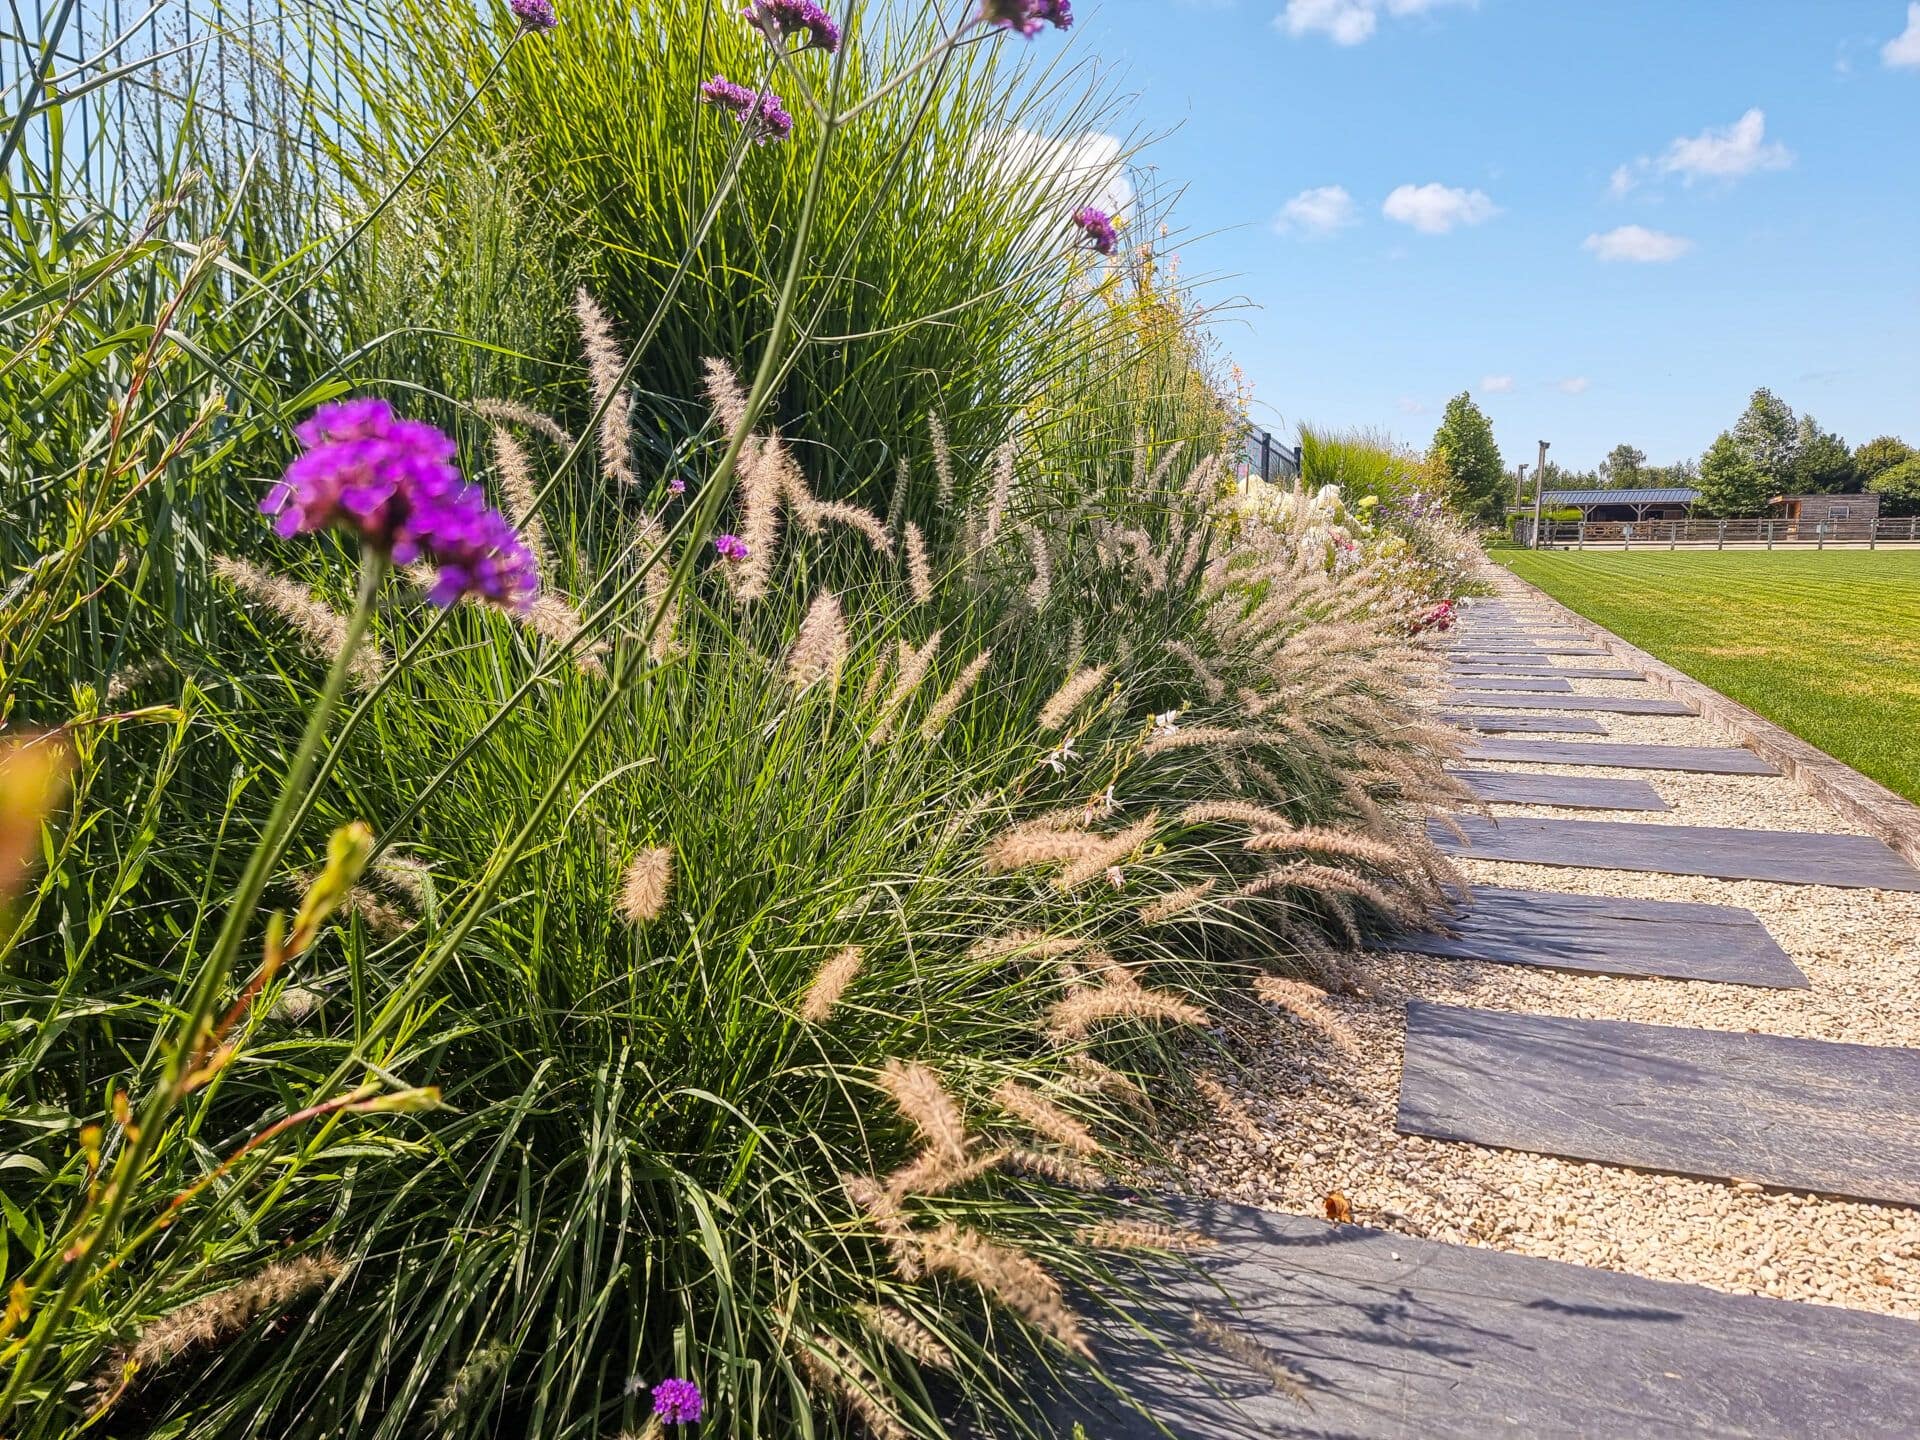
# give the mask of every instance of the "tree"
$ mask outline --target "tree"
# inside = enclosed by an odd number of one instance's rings
[[[1666,466],[1649,467],[1643,471],[1639,484],[1647,487],[1664,488],[1696,488],[1699,480],[1699,465],[1695,460],[1685,459]]]
[[[1731,437],[1748,463],[1759,475],[1769,496],[1791,489],[1794,460],[1797,452],[1798,434],[1793,411],[1768,389],[1763,387],[1754,391],[1746,410],[1734,426]]]
[[[1612,488],[1630,488],[1646,484],[1644,477],[1647,458],[1646,453],[1626,442],[1615,446],[1601,463],[1599,471],[1605,485]]]
[[[1796,435],[1796,450],[1792,472],[1792,490],[1802,494],[1841,493],[1859,488],[1854,457],[1839,434],[1822,430],[1811,414],[1801,416]]]
[[[1868,490],[1881,496],[1881,514],[1895,517],[1920,516],[1920,455],[1881,471],[1866,485]]]
[[[1853,454],[1857,482],[1871,489],[1871,481],[1881,473],[1920,456],[1920,452],[1895,436],[1883,435],[1860,445]]]
[[[1497,522],[1505,507],[1508,493],[1507,474],[1488,419],[1466,391],[1449,400],[1428,451],[1428,463],[1445,486],[1457,510],[1486,523]]]
[[[1707,517],[1757,516],[1762,513],[1775,490],[1749,457],[1746,449],[1732,433],[1723,431],[1703,455],[1700,464],[1698,512]]]

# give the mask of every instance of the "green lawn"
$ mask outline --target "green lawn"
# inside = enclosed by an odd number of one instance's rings
[[[1507,551],[1493,557],[1563,603],[1897,791],[1920,802],[1920,551],[1586,553]]]

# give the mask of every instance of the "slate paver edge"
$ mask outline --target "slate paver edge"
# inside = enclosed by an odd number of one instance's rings
[[[1920,808],[1830,755],[1574,611],[1502,566],[1504,577],[1585,630],[1596,641],[1645,672],[1650,683],[1696,705],[1701,716],[1727,729],[1745,746],[1775,764],[1797,786],[1871,832],[1920,868]]]

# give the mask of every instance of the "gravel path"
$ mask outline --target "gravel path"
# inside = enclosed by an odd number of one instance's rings
[[[1810,991],[1777,991],[1669,980],[1575,975],[1523,967],[1387,953],[1351,957],[1348,970],[1363,994],[1325,999],[1330,1024],[1307,1024],[1279,1006],[1250,1007],[1223,1019],[1218,1035],[1241,1067],[1218,1071],[1208,1114],[1172,1139],[1178,1182],[1191,1192],[1306,1214],[1347,1205],[1356,1221],[1426,1238],[1484,1246],[1732,1291],[1859,1307],[1920,1319],[1920,1211],[1607,1166],[1395,1134],[1404,1001],[1417,997],[1512,1011],[1737,1030],[1885,1045],[1920,1046],[1920,895],[1459,860],[1472,883],[1737,905],[1751,909],[1810,978]],[[1863,831],[1782,778],[1701,776],[1588,767],[1542,767],[1475,763],[1473,767],[1646,778],[1673,810],[1632,815],[1531,806],[1494,806],[1493,814],[1856,833]],[[1695,717],[1605,716],[1610,740],[1668,744],[1736,744],[1719,726]],[[1573,681],[1579,694],[1653,693],[1643,684]]]

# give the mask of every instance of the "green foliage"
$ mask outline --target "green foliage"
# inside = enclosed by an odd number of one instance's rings
[[[1895,436],[1881,436],[1863,443],[1854,451],[1854,464],[1857,481],[1863,486],[1871,489],[1871,481],[1882,472],[1920,456],[1920,452]]]
[[[1507,478],[1489,420],[1474,402],[1469,392],[1463,392],[1449,401],[1428,450],[1427,462],[1460,512],[1488,524],[1498,521],[1507,501]]]
[[[1754,391],[1747,408],[1731,430],[1731,437],[1748,466],[1758,478],[1758,483],[1769,495],[1781,493],[1792,486],[1794,465],[1798,450],[1798,432],[1793,411],[1768,389],[1763,387]],[[1703,485],[1709,456],[1702,456]],[[1722,482],[1715,481],[1715,490],[1724,489]],[[1758,513],[1752,510],[1722,513]]]
[[[1298,428],[1302,483],[1312,491],[1331,484],[1339,489],[1350,507],[1369,495],[1385,500],[1403,500],[1433,485],[1422,457],[1383,432],[1360,429],[1337,432],[1303,424]]]
[[[908,444],[924,475],[926,415],[943,413],[960,455],[980,460],[1058,357],[1055,322],[1076,208],[1123,177],[1126,157],[1098,135],[1123,127],[1110,89],[1048,46],[964,45],[896,87],[892,78],[942,32],[938,7],[873,6],[841,69],[817,51],[769,65],[767,45],[730,4],[640,0],[629,6],[578,6],[539,44],[516,47],[502,76],[445,144],[461,166],[506,165],[540,178],[548,208],[569,217],[560,237],[567,266],[583,274],[641,352],[637,374],[673,429],[684,397],[699,393],[707,356],[744,366],[771,325],[781,276],[771,261],[797,224],[824,127],[813,106],[870,107],[836,133],[796,310],[810,341],[795,354],[778,396],[782,427],[809,452],[823,492],[882,505],[895,478],[889,442]],[[375,98],[370,124],[343,115],[352,167],[363,194],[377,193],[390,179],[384,159],[396,134],[414,151],[438,133],[493,64],[501,39],[496,9],[397,0],[387,15],[406,45],[358,55],[359,87]],[[754,147],[734,166],[740,128],[723,112],[698,103],[699,85],[715,74],[780,91],[798,120],[791,141]],[[916,492],[912,512],[927,521],[933,497]]]
[[[1630,444],[1623,443],[1614,447],[1600,466],[1600,475],[1605,486],[1616,488],[1631,488],[1648,484],[1645,479],[1647,455]]]
[[[1858,488],[1854,458],[1844,440],[1836,433],[1823,430],[1811,414],[1803,414],[1799,419],[1791,478],[1791,488],[1794,493],[1813,494],[1839,493]]]
[[[1880,471],[1867,484],[1866,489],[1881,496],[1881,513],[1888,516],[1901,517],[1920,515],[1920,455]]]
[[[1751,459],[1747,449],[1730,432],[1722,432],[1701,458],[1696,513],[1707,518],[1746,517],[1764,513],[1769,499],[1777,492],[1768,477]]]
[[[464,13],[420,12],[415,93],[362,68],[382,131],[318,128],[349,168],[350,232],[331,178],[296,164],[248,174],[186,113],[151,217],[62,173],[7,190],[6,263],[22,283],[0,321],[9,523],[0,529],[0,718],[67,737],[78,760],[69,801],[40,834],[45,865],[0,932],[0,999],[15,1045],[0,1066],[0,1106],[9,1116],[7,1271],[26,1297],[5,1366],[9,1435],[369,1436],[532,1434],[574,1440],[641,1428],[645,1383],[678,1372],[706,1387],[714,1435],[847,1434],[849,1385],[915,1437],[943,1434],[924,1376],[870,1317],[891,1305],[953,1353],[964,1400],[993,1433],[1031,1434],[1027,1367],[1076,1364],[1058,1313],[914,1263],[950,1224],[1076,1294],[1114,1294],[1118,1263],[1078,1235],[1115,1197],[1071,1183],[1084,1162],[994,1098],[1015,1081],[1088,1128],[1119,1164],[1151,1154],[1129,1086],[1178,1095],[1182,1049],[1137,1015],[1074,1033],[1056,1007],[1128,980],[1195,1006],[1269,965],[1308,974],[1331,942],[1434,904],[1441,872],[1394,816],[1448,794],[1403,685],[1390,582],[1364,570],[1335,577],[1212,509],[1230,419],[1191,300],[1136,253],[1089,285],[1034,230],[1043,210],[963,175],[984,129],[1045,106],[978,51],[856,122],[816,251],[794,209],[808,144],[743,153],[682,82],[745,52],[731,6],[571,13],[555,36],[517,42],[508,96],[481,90],[482,130],[424,154],[486,40]],[[333,712],[321,700],[362,569],[337,537],[273,540],[256,502],[290,455],[289,425],[326,397],[372,389],[458,433],[463,469],[542,533],[545,597],[532,616],[430,608],[404,575],[368,592],[374,678]],[[634,435],[608,410],[632,484],[517,421],[501,445],[472,407],[492,395],[589,417],[567,302],[584,275],[618,298],[621,339],[650,333]],[[844,1177],[896,1175],[928,1141],[884,1092],[889,1061],[933,1071],[977,1147],[1025,1158],[899,1189],[897,1215],[858,1204]],[[664,564],[705,559],[706,529],[777,487],[789,508],[765,598],[748,603],[713,569],[664,590]],[[689,367],[710,351],[749,364],[762,348],[801,447],[709,422]],[[1206,800],[1256,802],[1348,849],[1304,870],[1248,849],[1246,826],[1187,811]],[[953,459],[954,491],[917,574],[906,527],[943,490],[921,404],[1005,460]],[[913,449],[900,507],[865,539],[795,497],[856,491]],[[247,900],[245,876],[264,866],[268,907],[313,915],[365,844],[352,822],[373,830],[371,865],[301,950]],[[840,682],[792,678],[806,617],[830,591],[849,622]],[[1017,824],[1051,844],[1110,849],[1113,874],[986,863]],[[622,872],[656,848],[674,869],[657,908]],[[767,337],[788,274],[803,297],[794,352]],[[978,942],[1024,930],[1087,944],[1077,958]],[[1040,717],[1064,679],[1108,667],[1060,724]],[[811,1004],[828,963],[857,945],[859,966],[833,1004]],[[282,787],[309,736],[326,747],[313,787]],[[944,714],[937,696],[991,650],[980,683]],[[1149,925],[1142,907],[1211,882],[1180,915]],[[1173,745],[1153,715],[1230,744]],[[709,246],[687,221],[725,195]]]

